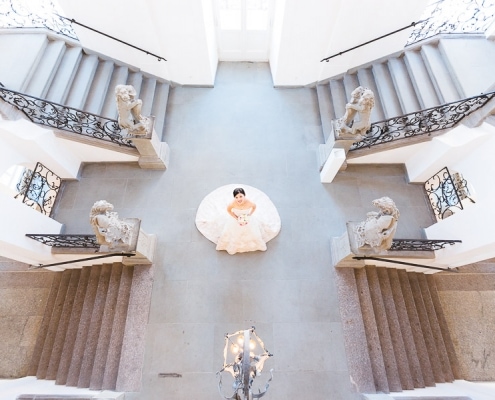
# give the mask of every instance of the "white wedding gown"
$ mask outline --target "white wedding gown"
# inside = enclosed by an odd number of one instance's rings
[[[226,223],[217,243],[216,250],[225,250],[230,254],[232,254],[259,250],[264,252],[267,248],[266,243],[263,239],[261,227],[255,216],[256,215],[249,216],[251,209],[242,210],[233,208],[232,211],[238,218],[237,220],[231,217]]]
[[[263,251],[267,249],[266,243],[279,233],[281,226],[280,218],[277,210],[267,195],[255,188],[241,184],[234,184],[220,187],[209,194],[205,197],[198,208],[195,222],[198,229],[205,237],[217,245],[216,250],[224,250],[231,254],[255,251]],[[238,216],[237,220],[228,214],[227,208],[233,199],[233,190],[238,187],[242,187],[246,192],[246,196],[257,205],[255,212],[249,217],[251,210],[232,209],[233,213]],[[243,220],[247,220],[247,224],[242,225]]]

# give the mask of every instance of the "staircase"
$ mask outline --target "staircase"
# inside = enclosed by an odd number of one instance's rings
[[[316,87],[325,142],[332,141],[331,120],[342,117],[345,112],[345,105],[349,101],[352,90],[359,86],[369,87],[375,93],[375,105],[371,117],[372,123],[469,97],[488,91],[495,82],[495,78],[491,72],[492,66],[495,61],[495,44],[483,36],[473,35],[468,36],[448,35],[446,37],[436,38],[408,48],[385,59],[381,59],[350,70],[344,74],[318,83]]]
[[[168,81],[145,73],[135,68],[101,55],[94,54],[80,46],[78,42],[48,33],[0,33],[0,47],[2,51],[2,62],[0,66],[0,81],[6,88],[111,119],[117,119],[117,112],[114,91],[116,84],[128,84],[134,86],[139,97],[143,102],[142,115],[155,115],[155,130],[162,139],[165,122],[165,117],[170,85]]]
[[[437,383],[451,382],[456,379],[461,379],[458,361],[439,299],[434,276],[400,269],[367,266],[363,268],[338,268],[336,271],[343,331],[350,375],[357,391],[363,393],[387,393],[433,386]]]
[[[152,266],[124,266],[120,263],[85,266],[81,269],[68,269],[57,274],[53,282],[30,365],[29,375],[34,375],[39,379],[55,380],[56,384],[99,390],[104,389],[123,391],[139,391],[141,383],[141,371],[144,353],[144,337],[151,296],[152,278]]]

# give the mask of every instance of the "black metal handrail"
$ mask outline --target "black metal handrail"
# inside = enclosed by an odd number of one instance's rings
[[[51,247],[60,248],[90,248],[99,249],[100,244],[98,244],[96,239],[96,235],[80,234],[26,234],[26,236],[43,244],[47,245]]]
[[[430,266],[414,263],[386,259],[377,257],[360,256],[358,257],[353,257],[353,259],[358,260],[371,260],[397,264],[410,266],[436,270],[443,271],[447,271],[454,272],[458,273],[459,271],[455,269],[447,268],[442,268]]]
[[[322,62],[329,62],[329,60],[335,57],[340,56],[346,53],[367,45],[369,44],[390,36],[402,31],[410,28],[415,26],[420,23],[425,22],[423,21],[420,21],[416,22],[412,22],[411,24],[393,31],[363,43],[355,46],[348,49],[334,54],[319,61]]]
[[[22,196],[22,202],[45,215],[50,216],[62,183],[61,178],[48,168],[38,161],[33,171],[27,170],[17,187],[19,195],[15,197]]]
[[[463,205],[456,186],[448,168],[444,167],[425,182],[424,187],[435,215],[439,219],[444,219],[450,216],[454,213],[453,208],[463,209]]]
[[[79,22],[72,18],[68,18],[63,16],[57,15],[61,18],[69,21],[72,23],[80,26],[87,29],[104,36],[123,44],[139,51],[143,52],[148,55],[155,57],[159,61],[168,61],[163,57],[155,54],[151,52],[129,43],[115,37],[93,28]]]
[[[117,121],[74,108],[69,107],[2,87],[0,89],[0,97],[6,102],[17,108],[21,111],[34,123],[56,129],[63,130],[128,147],[135,148],[130,139],[123,138],[121,129]]]
[[[367,132],[366,137],[362,140],[353,144],[349,150],[352,151],[364,148],[426,134],[429,135],[433,132],[451,128],[461,121],[461,120],[482,107],[495,96],[495,92],[490,92],[453,102],[399,116],[373,123]]]
[[[453,245],[457,243],[462,243],[462,240],[449,240],[427,239],[393,239],[391,249],[390,247],[389,251],[432,251],[439,250],[444,248],[448,245]]]
[[[423,14],[429,16],[418,23],[416,28],[412,31],[405,46],[409,46],[437,35],[442,34],[477,34],[486,32],[487,28],[493,21],[495,13],[495,3],[491,0],[465,0],[461,2],[461,7],[457,7],[457,15],[452,14],[452,1],[439,0],[429,5],[425,10]]]
[[[8,3],[4,1],[0,10],[0,27],[11,29],[34,28],[44,28],[67,37],[74,40],[78,40],[77,36],[71,25],[67,23],[65,18],[55,13],[56,9],[53,3],[46,1],[44,2],[38,1],[37,8],[42,13],[36,13],[32,12],[29,6],[33,5],[25,1],[17,1],[12,0]]]
[[[48,264],[40,264],[37,266],[30,265],[29,269],[35,269],[48,267],[57,266],[68,264],[72,264],[74,263],[88,261],[105,258],[117,256],[127,257],[131,257],[137,255],[134,253],[126,253],[122,252],[120,253],[111,253],[98,256],[95,256],[91,257],[72,260]]]

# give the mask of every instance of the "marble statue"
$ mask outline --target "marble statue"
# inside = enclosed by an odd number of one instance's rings
[[[118,120],[119,126],[123,129],[127,129],[128,133],[132,135],[146,135],[151,134],[152,126],[152,119],[149,117],[145,117],[141,115],[142,101],[141,99],[135,99],[136,95],[136,89],[131,85],[116,85],[115,92],[118,114]]]
[[[92,206],[90,214],[90,222],[95,232],[98,244],[113,249],[127,246],[130,244],[131,236],[134,226],[133,224],[118,218],[119,217],[117,213],[112,211],[115,206],[104,200],[99,200]]]
[[[355,138],[362,139],[371,126],[370,117],[371,119],[371,112],[374,106],[374,94],[370,89],[360,86],[352,91],[350,101],[346,105],[346,111],[344,115],[336,121],[336,126],[337,136],[343,136],[349,138]]]
[[[370,247],[377,253],[387,250],[392,246],[392,241],[395,234],[399,217],[399,212],[393,200],[388,197],[383,197],[373,201],[372,204],[378,208],[379,212],[371,212],[367,213],[367,219],[354,227],[355,240],[358,248],[365,246]]]

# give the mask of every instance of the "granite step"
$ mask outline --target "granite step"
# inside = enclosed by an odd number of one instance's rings
[[[163,82],[157,82],[155,92],[154,99],[151,111],[151,115],[155,115],[155,130],[162,141],[165,141],[165,130],[166,112],[169,94],[170,88],[170,84]]]
[[[395,57],[388,60],[388,65],[401,108],[405,114],[411,113],[421,109],[416,93],[403,56],[401,57]]]
[[[376,84],[378,90],[375,94],[375,103],[380,102],[383,108],[386,120],[393,117],[400,116],[404,114],[399,101],[392,77],[389,70],[387,63],[377,63],[372,66],[373,74]]]
[[[63,58],[59,64],[52,82],[47,92],[46,97],[47,100],[60,104],[65,104],[67,98],[78,69],[79,64],[82,59],[83,53],[81,47],[72,47],[68,46],[64,54]]]
[[[97,55],[92,55],[84,54],[80,62],[75,76],[69,91],[65,104],[70,107],[83,110],[84,105],[90,89],[91,83],[93,81],[99,61]]]
[[[84,110],[90,113],[101,115],[102,108],[107,92],[110,91],[109,85],[115,64],[113,62],[108,60],[99,60],[94,76],[94,77],[90,83],[90,88],[84,106]]]

